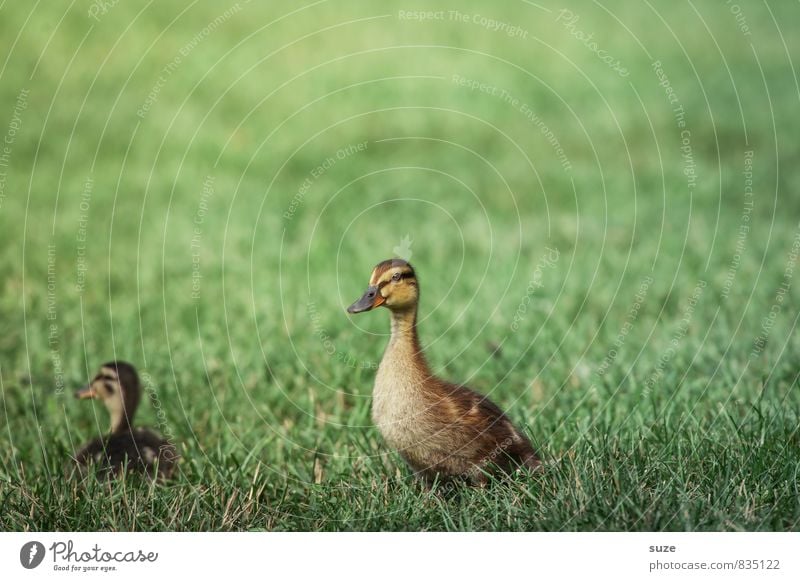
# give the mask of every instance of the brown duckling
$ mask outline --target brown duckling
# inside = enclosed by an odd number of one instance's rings
[[[92,440],[83,446],[77,453],[74,459],[83,475],[87,474],[89,465],[96,465],[98,473],[110,477],[115,477],[125,470],[161,480],[169,478],[172,474],[178,457],[176,449],[171,443],[152,431],[144,428],[133,428],[133,419],[140,400],[141,390],[138,374],[133,366],[120,360],[104,364],[89,384],[75,394],[78,399],[94,398],[102,400],[111,415],[111,427],[109,435]]]
[[[521,466],[535,470],[541,463],[529,440],[506,416],[501,409],[486,397],[466,387],[443,381],[432,373],[425,359],[417,334],[417,309],[419,297],[419,285],[413,267],[403,259],[391,259],[379,263],[373,270],[367,290],[362,297],[347,309],[350,314],[365,312],[382,305],[391,311],[391,337],[377,372],[373,393],[372,417],[388,444],[399,452],[416,474],[429,481],[462,477],[475,484],[485,484],[488,473],[498,469],[507,473]]]

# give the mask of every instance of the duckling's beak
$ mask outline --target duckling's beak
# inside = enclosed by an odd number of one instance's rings
[[[385,302],[385,298],[380,293],[377,285],[373,285],[368,287],[368,288],[361,298],[348,307],[348,313],[354,314],[368,311],[379,306]]]
[[[97,393],[92,385],[88,385],[75,392],[75,397],[79,399],[89,399],[97,397]]]

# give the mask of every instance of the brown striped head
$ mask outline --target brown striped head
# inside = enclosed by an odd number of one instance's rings
[[[348,307],[348,312],[352,314],[368,311],[379,306],[385,306],[392,310],[402,310],[412,308],[416,306],[419,296],[417,280],[413,267],[404,260],[397,258],[383,261],[374,268],[367,289],[360,299]]]

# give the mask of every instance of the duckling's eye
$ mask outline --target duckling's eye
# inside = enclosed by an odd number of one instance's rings
[[[397,272],[393,274],[391,278],[392,281],[395,282],[399,281],[401,279],[402,273],[398,272]]]
[[[109,382],[104,382],[103,385],[106,391],[110,394],[112,394],[114,391],[113,385]]]

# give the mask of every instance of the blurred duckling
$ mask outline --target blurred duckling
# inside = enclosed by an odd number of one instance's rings
[[[508,473],[520,467],[535,470],[541,463],[529,440],[506,416],[503,411],[486,397],[464,386],[452,384],[434,376],[427,363],[417,335],[417,309],[419,297],[419,285],[413,267],[403,259],[390,259],[380,263],[374,268],[365,294],[346,310],[352,314],[368,311],[380,306],[387,307],[391,313],[391,337],[377,372],[373,393],[372,417],[387,443],[399,452],[415,473],[429,483],[436,479],[464,478],[473,484],[484,485],[488,480],[487,475],[498,470]]]
[[[111,423],[109,435],[92,440],[83,446],[74,458],[82,474],[86,476],[91,465],[95,465],[98,473],[107,477],[117,477],[125,470],[161,480],[171,477],[178,457],[175,446],[149,429],[133,427],[133,419],[141,397],[141,389],[138,374],[133,366],[120,360],[104,364],[89,384],[75,394],[78,399],[99,399],[104,403],[110,415]]]

